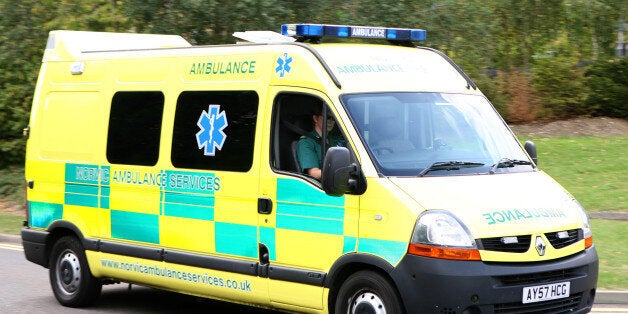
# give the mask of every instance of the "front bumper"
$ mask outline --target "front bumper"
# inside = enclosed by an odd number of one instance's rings
[[[530,263],[501,263],[474,261],[453,261],[410,255],[406,255],[391,275],[398,288],[408,313],[444,313],[451,314],[500,313],[588,313],[593,305],[598,274],[598,259],[596,251],[593,247],[574,255],[553,261]],[[542,302],[522,304],[523,287],[562,282],[570,281],[570,296],[566,298]]]

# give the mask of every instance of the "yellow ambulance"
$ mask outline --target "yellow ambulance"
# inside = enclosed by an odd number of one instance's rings
[[[35,92],[29,126],[26,157],[27,219],[21,234],[27,260],[48,268],[53,294],[63,306],[78,307],[93,304],[105,283],[126,282],[216,299],[291,312],[346,313],[587,313],[594,302],[599,265],[586,212],[570,194],[536,166],[536,148],[530,141],[523,148],[490,103],[463,71],[442,52],[412,44],[425,39],[425,30],[312,24],[285,24],[281,32],[236,32],[237,45],[192,46],[180,36],[66,31],[52,31],[49,36]],[[323,173],[320,179],[311,173],[314,168]],[[318,164],[305,166],[306,158]]]

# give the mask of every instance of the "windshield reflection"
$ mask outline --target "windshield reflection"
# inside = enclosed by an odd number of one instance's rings
[[[385,176],[416,176],[420,174],[433,176],[487,173],[503,158],[529,161],[528,157],[512,134],[490,104],[484,97],[475,95],[435,93],[371,93],[343,95],[341,98],[354,124],[381,174]],[[517,172],[533,170],[532,165],[522,164],[515,167],[505,167],[495,168],[499,172]],[[432,167],[439,163],[452,165],[445,167]],[[472,163],[474,167],[455,166]]]

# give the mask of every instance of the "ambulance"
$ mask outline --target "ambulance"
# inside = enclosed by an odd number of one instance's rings
[[[25,175],[28,205],[22,237],[26,259],[48,269],[53,294],[62,305],[72,307],[93,306],[105,284],[123,282],[287,312],[332,313],[585,313],[591,310],[596,291],[598,260],[586,211],[566,190],[537,167],[536,148],[531,141],[522,146],[494,108],[469,77],[442,52],[413,44],[426,39],[426,30],[315,24],[285,24],[280,33],[259,31],[235,33],[237,44],[195,47],[179,36],[144,34],[60,31],[50,32],[36,87],[29,126],[24,130],[27,140]],[[320,146],[321,179],[307,175],[298,153],[299,141],[310,139]],[[322,116],[321,135],[313,134],[315,116]],[[343,139],[331,146],[331,137]]]

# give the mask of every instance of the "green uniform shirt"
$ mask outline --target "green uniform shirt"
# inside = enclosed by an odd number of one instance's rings
[[[311,131],[307,137],[305,136],[301,137],[298,143],[297,150],[297,158],[300,166],[303,172],[311,168],[322,168],[322,151],[320,143],[321,139],[316,131]],[[327,139],[331,146],[345,146],[342,136],[334,134],[328,134]]]

